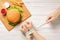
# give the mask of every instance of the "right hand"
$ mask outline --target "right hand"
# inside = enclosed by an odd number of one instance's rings
[[[59,13],[53,13],[49,15],[48,16],[46,20],[46,23],[49,23],[55,20],[59,15]]]

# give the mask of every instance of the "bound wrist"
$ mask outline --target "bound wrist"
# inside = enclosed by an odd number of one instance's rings
[[[35,31],[35,29],[33,28],[31,29],[27,32],[25,33],[26,37],[27,38],[28,38],[33,35],[33,34]]]

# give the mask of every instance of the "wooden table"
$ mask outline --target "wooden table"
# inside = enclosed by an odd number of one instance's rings
[[[33,23],[35,27],[40,26],[38,25],[44,23],[45,20],[47,15],[51,12],[55,10],[56,8],[60,6],[60,0],[23,0],[25,4],[31,13],[33,15],[28,19],[25,21],[31,20]],[[59,22],[60,18],[59,20],[56,20],[56,22],[51,24],[47,24],[44,26],[42,27],[44,28],[41,28],[38,30],[39,34],[40,34],[46,38],[48,40],[60,40],[60,20]],[[8,32],[2,23],[0,21],[0,40],[25,40],[25,38],[21,32],[20,31],[19,25],[9,32]]]

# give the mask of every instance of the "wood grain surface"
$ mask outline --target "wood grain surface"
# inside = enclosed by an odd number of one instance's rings
[[[11,6],[12,5],[13,5],[10,0],[2,0],[0,3],[0,19],[7,29],[8,30],[10,31],[11,30],[15,27],[10,25],[9,25],[7,20],[5,18],[1,13],[1,9],[5,7],[2,5],[6,2],[9,2]],[[23,3],[22,7],[23,13],[22,14],[23,18],[22,16],[22,21],[26,20],[27,18],[31,16],[29,11],[27,9],[25,5]],[[18,3],[18,1],[22,2],[22,0],[16,0]]]

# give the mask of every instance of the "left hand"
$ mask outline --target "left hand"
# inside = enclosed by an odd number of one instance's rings
[[[24,33],[28,32],[28,29],[29,31],[32,27],[32,23],[30,22],[25,22],[21,25],[20,30]]]

